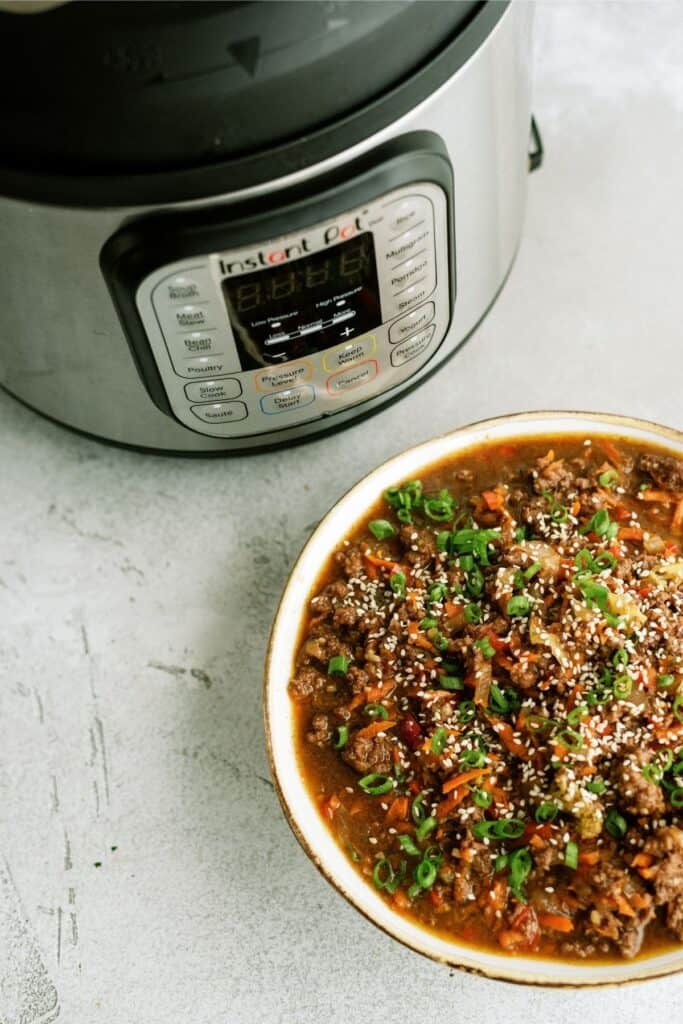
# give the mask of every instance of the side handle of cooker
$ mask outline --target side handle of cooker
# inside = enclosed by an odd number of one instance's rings
[[[544,154],[544,149],[542,140],[537,123],[533,115],[531,117],[528,158],[529,164],[528,168],[529,172],[535,171],[542,165]]]

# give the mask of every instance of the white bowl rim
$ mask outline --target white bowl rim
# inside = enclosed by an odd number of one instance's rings
[[[330,884],[369,921],[407,947],[438,962],[482,976],[517,983],[571,988],[615,985],[663,977],[683,970],[683,946],[632,961],[583,963],[495,953],[438,936],[391,909],[350,864],[325,823],[298,770],[293,728],[293,706],[287,692],[305,601],[328,555],[356,522],[361,519],[386,486],[425,470],[448,456],[493,441],[515,440],[523,437],[584,435],[639,440],[683,454],[683,432],[648,420],[611,413],[553,410],[508,414],[467,424],[399,452],[362,477],[328,510],[305,543],[289,575],[272,623],[266,656],[263,695],[264,724],[269,768],[285,817],[304,851]],[[335,522],[356,503],[358,508],[340,529]]]

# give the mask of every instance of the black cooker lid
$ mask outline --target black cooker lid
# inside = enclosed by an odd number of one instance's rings
[[[206,194],[207,181],[186,177],[201,169],[226,168],[219,187],[223,191],[281,175],[353,144],[407,111],[457,68],[438,60],[461,40],[458,65],[471,55],[499,19],[507,4],[422,0],[330,2],[271,0],[244,2],[100,2],[71,2],[37,14],[0,13],[0,84],[4,105],[3,130],[0,134],[0,190],[12,194],[31,192],[30,179],[145,177],[163,172],[166,183],[176,179],[178,198]],[[254,162],[270,153],[271,159],[256,174]],[[112,202],[125,200],[116,187]]]

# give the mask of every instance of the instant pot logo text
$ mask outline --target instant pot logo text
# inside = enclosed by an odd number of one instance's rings
[[[269,250],[260,250],[255,253],[236,260],[227,261],[222,258],[219,259],[220,270],[225,276],[239,274],[265,267],[271,267],[300,257],[313,251],[308,238],[304,236],[296,243],[280,248]],[[353,221],[342,224],[329,225],[322,234],[323,248],[347,240],[362,230],[360,218],[356,217]]]

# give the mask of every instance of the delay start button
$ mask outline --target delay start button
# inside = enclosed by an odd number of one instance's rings
[[[311,385],[306,384],[298,387],[286,389],[263,396],[260,400],[260,405],[263,413],[270,415],[293,412],[312,403],[315,399],[315,391]]]
[[[247,418],[248,412],[245,403],[237,401],[238,402],[226,402],[204,405],[192,406],[191,411],[196,417],[204,422],[210,423],[221,422],[236,422]]]

